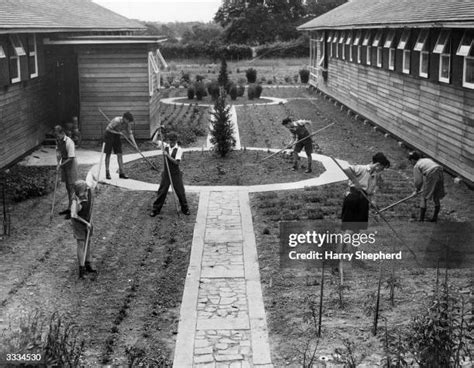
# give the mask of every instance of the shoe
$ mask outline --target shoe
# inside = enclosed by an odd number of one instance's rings
[[[111,180],[111,176],[109,171],[106,171],[106,178],[107,180]]]
[[[151,217],[156,217],[160,212],[161,211],[153,210],[149,213],[150,218]]]
[[[426,212],[426,208],[420,208],[420,213],[418,221],[420,222],[424,222]]]
[[[86,272],[86,270],[84,266],[79,266],[79,279],[84,279],[84,276]]]
[[[297,167],[293,166],[291,169],[291,171],[296,171],[299,169]]]
[[[185,209],[181,211],[183,214],[187,216],[191,214],[190,213],[189,209]]]
[[[305,173],[310,173],[313,171],[311,170],[313,169],[309,168],[305,170]]]
[[[59,211],[59,215],[65,215],[70,214],[70,210],[68,209],[66,209],[64,210],[60,212]]]
[[[124,179],[128,179],[129,178],[126,174],[122,173],[120,175],[119,173],[119,178]]]
[[[432,222],[437,222],[439,213],[440,211],[440,206],[435,206],[434,211],[433,217],[428,221]]]
[[[89,273],[97,273],[97,271],[91,267],[91,266],[90,262],[85,262],[85,271]]]

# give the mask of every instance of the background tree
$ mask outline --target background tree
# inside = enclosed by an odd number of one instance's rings
[[[213,150],[223,157],[232,150],[235,146],[236,141],[233,135],[233,127],[230,118],[230,106],[226,105],[225,90],[224,92],[222,87],[220,94],[215,103],[212,114],[210,134],[211,134],[210,142],[214,145]]]

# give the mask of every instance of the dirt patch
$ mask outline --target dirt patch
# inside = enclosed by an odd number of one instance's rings
[[[241,150],[231,152],[223,158],[209,151],[195,151],[185,152],[181,166],[181,170],[185,173],[183,178],[185,185],[253,185],[291,182],[303,180],[318,176],[326,170],[320,162],[313,161],[312,173],[305,174],[304,169],[307,164],[305,158],[300,160],[302,166],[297,172],[291,171],[292,163],[292,155],[279,154],[263,161],[261,160],[273,153],[265,151]],[[148,182],[155,182],[159,180],[157,173],[143,160],[136,160],[126,164],[126,171],[132,179]],[[163,161],[160,155],[154,162],[163,168]]]
[[[177,217],[172,203],[167,203],[159,217],[150,219],[148,213],[155,195],[151,193],[131,192],[112,187],[99,185],[94,212],[95,225],[92,249],[93,265],[99,271],[96,279],[77,280],[76,244],[68,221],[57,215],[50,225],[48,215],[53,195],[28,200],[14,205],[12,209],[12,235],[0,242],[2,278],[0,285],[0,329],[6,328],[9,323],[16,325],[20,312],[28,313],[39,308],[46,315],[58,312],[70,316],[81,329],[81,335],[86,341],[84,361],[85,366],[96,366],[103,364],[127,365],[130,348],[141,348],[152,357],[163,360],[166,366],[171,366],[182,292],[188,263],[198,199],[196,195],[187,195],[193,215]],[[67,195],[62,184],[57,194],[58,212],[67,202]]]

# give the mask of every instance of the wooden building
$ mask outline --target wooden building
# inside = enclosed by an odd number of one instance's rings
[[[297,29],[310,33],[310,83],[316,88],[340,102],[361,116],[373,122],[402,140],[425,153],[472,183],[474,178],[474,2],[470,0],[405,0],[401,1],[385,0],[353,0],[302,25]]]
[[[107,123],[97,109],[101,108],[110,118],[131,110],[135,117],[135,133],[138,138],[149,138],[151,126],[156,124],[158,104],[156,90],[159,86],[159,65],[164,63],[158,49],[161,38],[139,35],[146,28],[140,24],[114,13],[88,0],[0,0],[0,130],[0,168],[5,167],[41,143],[54,125],[61,124],[78,117],[81,136],[85,139],[100,139]]]

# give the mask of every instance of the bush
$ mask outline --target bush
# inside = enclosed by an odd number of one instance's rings
[[[237,98],[238,94],[238,90],[236,85],[234,84],[233,84],[229,91],[229,92],[231,99],[231,100],[235,101]]]
[[[207,84],[207,90],[213,101],[217,100],[217,99],[219,96],[220,91],[218,82],[214,80]]]
[[[181,80],[184,82],[189,83],[190,81],[190,74],[188,73],[183,73],[181,77]]]
[[[194,100],[195,92],[194,87],[189,87],[187,90],[187,95],[188,99],[192,100],[193,98]]]
[[[195,91],[196,99],[200,101],[207,95],[204,85],[202,82],[196,82],[195,85]]]
[[[255,83],[257,78],[257,71],[255,69],[251,68],[250,68],[246,70],[246,74],[247,82],[250,83]]]
[[[233,128],[230,119],[230,107],[226,105],[225,94],[222,90],[215,103],[213,112],[211,114],[212,117],[211,122],[211,132],[210,130],[211,137],[210,142],[214,145],[213,150],[219,153],[222,158],[235,147],[236,142],[233,133]]]
[[[250,100],[254,100],[252,99],[256,98],[256,89],[255,84],[250,84],[248,87],[247,91],[248,99]]]
[[[305,69],[300,69],[299,72],[300,79],[301,83],[308,83],[310,74],[309,70]]]
[[[255,87],[255,96],[257,99],[261,97],[262,92],[263,88],[261,84],[256,84]]]
[[[54,190],[54,181],[56,178],[56,172],[55,167],[40,167],[15,165],[6,173],[0,175],[0,183],[4,181],[3,176],[5,176],[7,197],[16,202],[19,202],[31,198],[46,195]]]
[[[245,86],[240,84],[237,87],[237,96],[239,97],[243,97],[245,92]]]

